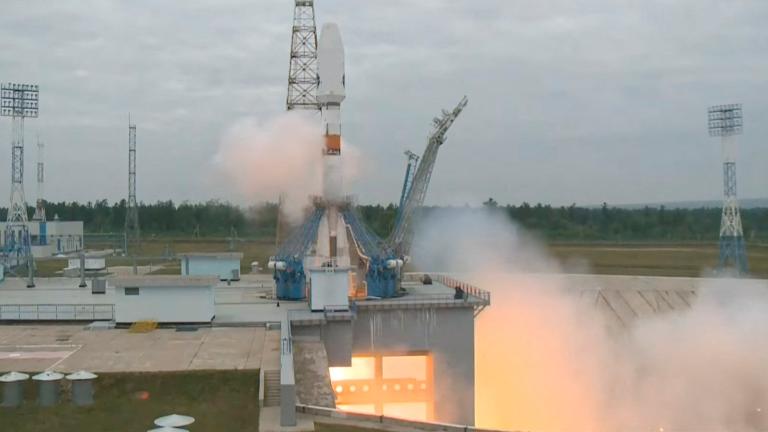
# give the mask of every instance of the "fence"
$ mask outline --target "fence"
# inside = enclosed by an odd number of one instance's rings
[[[453,288],[459,287],[466,293],[471,296],[475,297],[487,304],[490,304],[490,292],[481,289],[475,286],[465,282],[443,275],[435,275],[434,279],[446,286]]]
[[[6,304],[0,306],[0,321],[77,321],[114,320],[114,304]]]

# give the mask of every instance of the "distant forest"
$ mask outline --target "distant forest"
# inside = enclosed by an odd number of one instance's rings
[[[555,207],[541,204],[500,205],[492,198],[482,204],[485,208],[504,213],[511,219],[548,241],[620,242],[625,241],[715,241],[718,236],[721,212],[719,208],[673,209],[648,207],[636,209],[617,208],[606,205],[598,208],[570,206]],[[139,216],[142,233],[166,236],[192,236],[197,232],[202,237],[228,237],[234,228],[240,237],[263,238],[274,237],[277,218],[277,204],[269,203],[245,208],[219,201],[210,201],[203,203],[175,203],[171,201],[162,201],[152,204],[140,204]],[[125,200],[110,204],[107,199],[83,204],[74,202],[46,203],[46,213],[50,220],[57,216],[63,220],[84,220],[86,233],[94,234],[120,233],[123,229],[126,209]],[[381,237],[386,237],[394,225],[397,207],[391,204],[386,206],[378,205],[362,205],[357,208],[370,228]],[[741,209],[745,235],[749,241],[768,242],[768,209],[764,208]],[[0,218],[4,219],[8,209],[0,207]],[[426,207],[422,213],[433,211],[446,208]]]

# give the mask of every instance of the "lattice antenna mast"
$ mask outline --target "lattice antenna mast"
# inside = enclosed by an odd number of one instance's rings
[[[319,82],[317,70],[317,33],[315,19],[314,0],[295,0],[294,18],[293,22],[291,44],[287,99],[287,110],[301,109],[320,111],[316,98],[316,93]]]
[[[724,190],[724,200],[720,230],[719,261],[719,268],[722,271],[730,268],[738,274],[746,274],[748,270],[748,264],[742,224],[737,194],[736,167],[736,149],[735,136],[742,133],[743,123],[742,108],[741,104],[711,106],[708,111],[708,122],[710,136],[721,137],[723,160]]]
[[[129,115],[129,160],[128,169],[129,173],[128,178],[128,198],[126,211],[125,232],[125,254],[129,255],[129,249],[133,255],[140,246],[140,234],[138,208],[138,204],[136,196],[136,179],[137,175],[136,166],[136,125],[132,124]]]
[[[37,221],[46,222],[44,191],[44,183],[45,179],[44,170],[44,144],[38,137],[37,144],[37,196],[36,207],[33,219]]]
[[[440,146],[445,142],[447,132],[469,102],[464,96],[454,109],[450,111],[443,110],[441,116],[433,119],[433,130],[429,137],[428,144],[422,156],[415,173],[412,185],[403,205],[400,218],[389,239],[389,243],[401,257],[409,254],[412,237],[412,225],[415,211],[423,205]]]
[[[26,117],[38,118],[39,89],[37,85],[30,84],[7,83],[0,85],[0,115],[12,117],[12,130],[11,185],[10,205],[7,218],[8,222],[28,222],[27,205],[25,198],[23,182],[24,178],[24,121]]]

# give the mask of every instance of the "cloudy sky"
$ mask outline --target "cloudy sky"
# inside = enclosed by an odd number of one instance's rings
[[[713,104],[740,102],[744,104],[745,130],[739,141],[739,192],[742,197],[768,197],[768,2],[761,0],[391,0],[387,1],[317,0],[318,23],[334,21],[341,25],[346,51],[348,97],[343,107],[344,137],[361,150],[364,171],[352,188],[362,202],[396,202],[404,170],[406,148],[422,153],[432,117],[468,94],[470,103],[440,154],[427,201],[442,204],[478,204],[490,195],[501,202],[546,202],[556,204],[633,203],[719,198],[722,186],[719,142],[706,134],[706,108]],[[284,111],[293,2],[289,0],[212,0],[50,1],[4,0],[0,22],[0,80],[37,83],[41,86],[41,118],[27,122],[27,191],[30,202],[34,199],[35,134],[46,142],[48,199],[57,200],[119,199],[127,193],[127,115],[130,110],[138,127],[139,198],[144,201],[166,199],[199,201],[216,198],[247,204],[251,199],[216,178],[212,161],[226,132],[238,121],[250,117],[265,122]],[[0,178],[9,178],[9,149],[0,151]],[[10,120],[0,122],[0,136],[10,141]]]

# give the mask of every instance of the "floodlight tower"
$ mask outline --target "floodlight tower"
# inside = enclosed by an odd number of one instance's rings
[[[708,123],[710,136],[721,137],[723,159],[724,189],[724,200],[720,232],[719,267],[721,271],[731,267],[738,274],[746,274],[748,270],[748,264],[738,201],[737,196],[736,169],[736,146],[734,136],[742,133],[743,121],[741,104],[711,106],[708,111]]]
[[[38,137],[37,146],[38,150],[37,155],[37,196],[36,207],[33,219],[34,220],[42,222],[46,222],[44,191],[44,144]],[[41,231],[41,239],[43,234]]]
[[[34,261],[31,249],[31,238],[28,225],[27,203],[24,194],[23,182],[24,178],[24,118],[37,118],[39,106],[39,86],[34,84],[5,83],[0,85],[0,115],[12,117],[12,132],[11,181],[11,193],[6,225],[4,235],[4,261],[8,269],[26,264],[28,275],[27,287],[34,287]]]
[[[288,111],[296,109],[320,111],[320,107],[316,99],[316,93],[319,82],[319,77],[317,71],[317,49],[318,43],[315,19],[314,0],[295,0],[294,18],[293,22],[288,81],[287,104]]]
[[[39,89],[37,85],[29,84],[5,83],[0,86],[0,115],[11,117],[12,121],[11,196],[7,219],[8,222],[28,222],[27,206],[24,194],[23,182],[24,178],[24,118],[38,118]]]
[[[124,238],[124,251],[127,256],[130,248],[131,253],[135,253],[134,248],[140,248],[140,233],[138,211],[138,205],[136,197],[136,125],[132,124],[129,115],[129,162],[128,166],[129,170],[128,181],[128,198],[126,206],[126,214]]]

